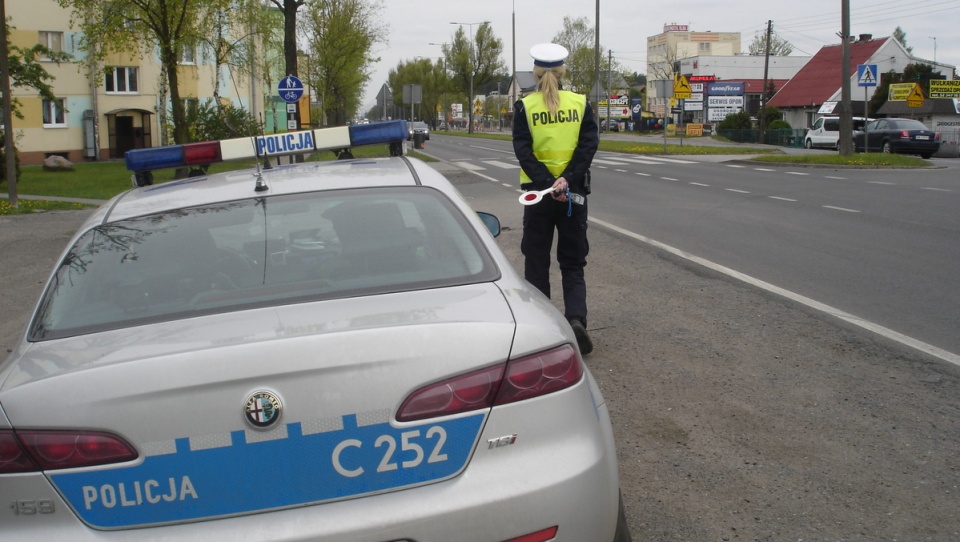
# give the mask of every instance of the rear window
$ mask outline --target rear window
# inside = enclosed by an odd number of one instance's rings
[[[922,122],[916,120],[906,119],[902,119],[904,120],[889,121],[892,127],[893,128],[901,130],[929,130]]]
[[[258,198],[182,209],[101,225],[83,234],[59,266],[31,324],[29,340],[38,341],[144,324],[258,307],[449,286],[496,280],[500,273],[471,225],[454,205],[438,191],[421,188],[354,190]]]

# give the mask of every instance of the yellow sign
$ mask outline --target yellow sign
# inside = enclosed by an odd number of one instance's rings
[[[914,85],[914,87],[906,99],[908,107],[918,108],[923,106],[924,100],[924,96],[922,91],[919,85]]]
[[[894,83],[889,85],[888,97],[888,101],[905,101],[916,85],[915,83]]]
[[[703,124],[687,124],[686,127],[686,136],[703,136]]]
[[[686,77],[679,74],[675,76],[673,92],[676,99],[687,99],[691,98],[692,90]]]
[[[960,98],[960,80],[929,80],[929,88],[930,98]]]

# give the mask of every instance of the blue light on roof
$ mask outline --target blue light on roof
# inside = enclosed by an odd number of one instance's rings
[[[273,156],[308,153],[317,150],[331,150],[349,147],[379,144],[403,144],[408,134],[407,124],[404,119],[370,124],[283,133],[213,142],[189,144],[189,152],[185,152],[185,145],[130,150],[125,156],[127,170],[140,173],[159,169],[183,167],[194,164],[259,158],[265,156]]]

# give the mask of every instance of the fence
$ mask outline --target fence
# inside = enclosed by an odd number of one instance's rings
[[[802,147],[806,129],[776,129],[772,130],[766,130],[763,135],[763,144],[773,145],[787,147]],[[745,143],[761,143],[760,129],[718,129],[717,134],[734,142]]]

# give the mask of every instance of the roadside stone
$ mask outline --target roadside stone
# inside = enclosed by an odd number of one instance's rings
[[[57,155],[52,155],[44,159],[43,166],[44,171],[74,171],[74,164],[67,159]]]

